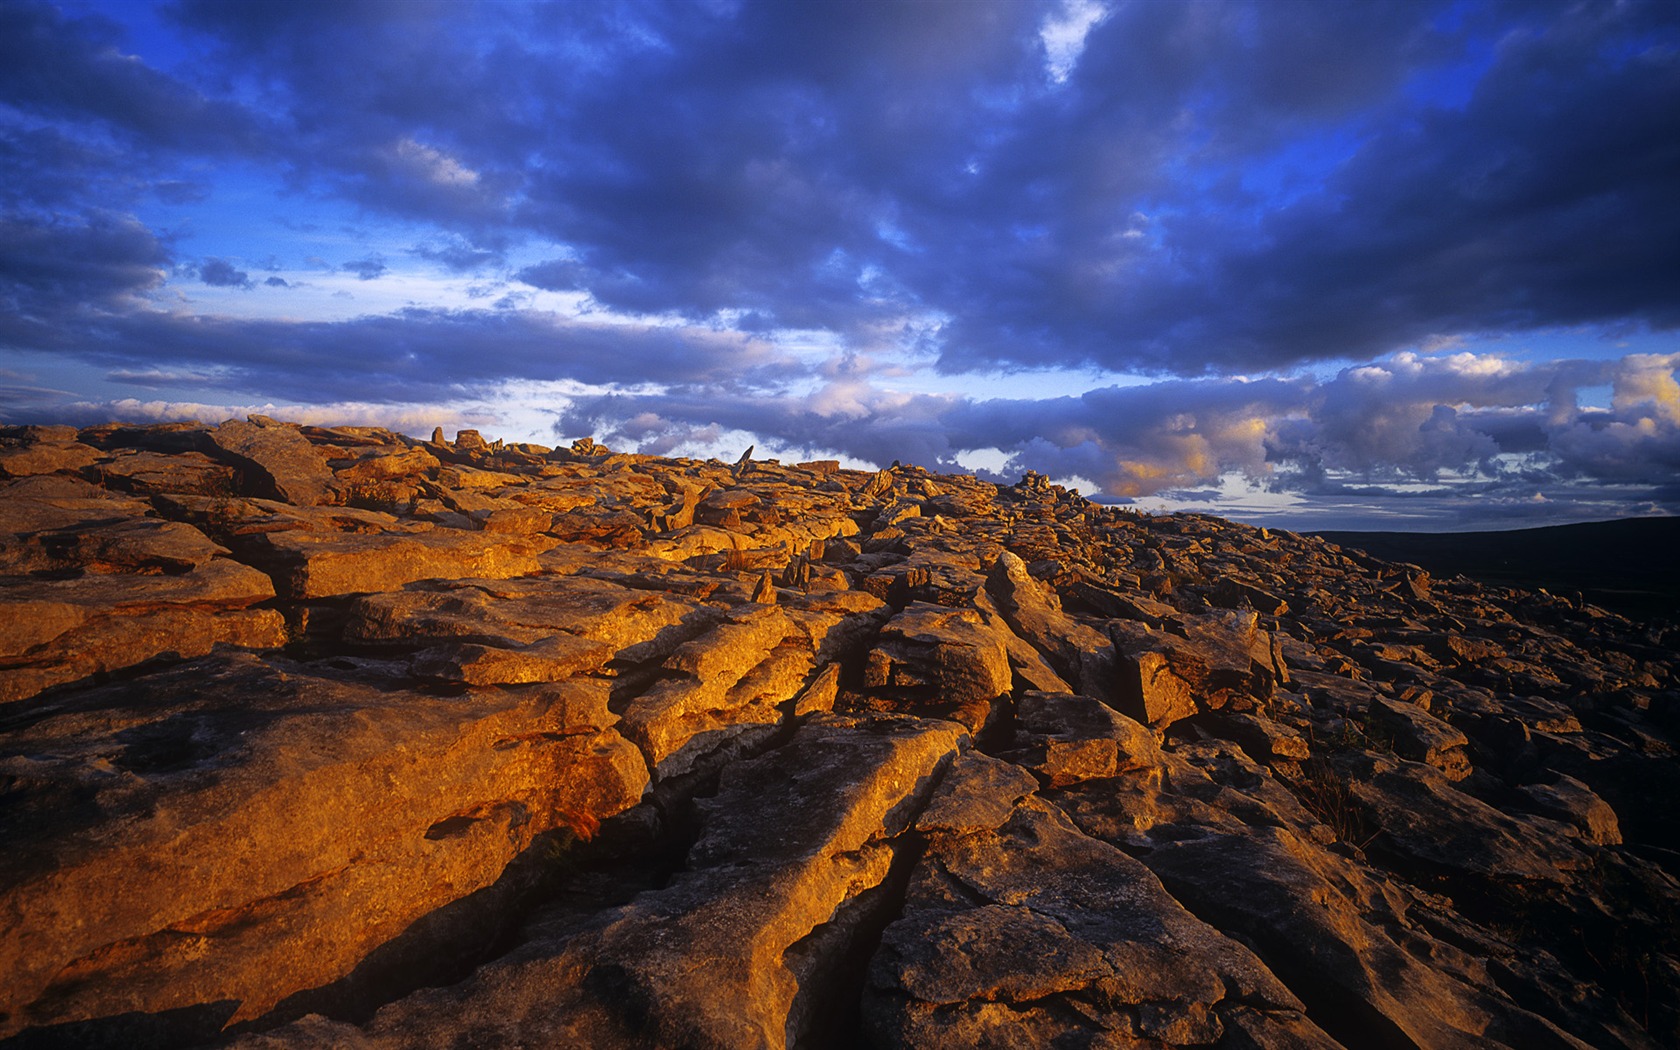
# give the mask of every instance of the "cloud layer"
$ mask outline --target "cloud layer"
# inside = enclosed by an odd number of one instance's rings
[[[832,450],[877,463],[896,453],[911,461],[960,470],[965,454],[995,450],[1006,458],[1001,477],[1032,468],[1066,478],[1084,478],[1108,497],[1125,499],[1172,494],[1191,500],[1235,474],[1259,490],[1322,497],[1478,496],[1497,501],[1584,500],[1583,490],[1607,491],[1602,511],[1637,495],[1648,510],[1680,499],[1680,383],[1680,355],[1632,355],[1613,362],[1568,361],[1529,365],[1466,353],[1434,358],[1404,352],[1381,363],[1347,368],[1324,381],[1197,379],[1098,389],[1061,399],[980,399],[890,396],[841,378],[804,397],[765,399],[748,408],[721,407],[702,396],[655,394],[579,399],[555,427],[559,435],[591,433],[652,451],[667,451],[721,427],[766,435],[774,448]],[[1582,407],[1579,392],[1608,386],[1610,404]]]

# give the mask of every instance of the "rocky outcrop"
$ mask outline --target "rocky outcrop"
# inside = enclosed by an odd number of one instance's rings
[[[24,700],[52,687],[166,658],[202,656],[219,644],[274,648],[284,643],[284,624],[279,612],[261,607],[276,595],[268,575],[226,556],[230,553],[191,524],[158,518],[145,501],[116,495],[71,475],[34,475],[6,486],[0,510],[0,623],[0,702]]]
[[[1096,506],[1034,474],[1012,488],[904,467],[870,473],[744,457],[734,464],[503,444],[472,432],[420,442],[374,428],[300,427],[260,418],[213,426],[0,429],[0,942],[0,1046],[259,1047],[659,1046],[1652,1047],[1680,1043],[1680,821],[1662,800],[1680,788],[1680,636],[1570,601],[1429,576],[1315,539],[1188,515],[1148,517]]]

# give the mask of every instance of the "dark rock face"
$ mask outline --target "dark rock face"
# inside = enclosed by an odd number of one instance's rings
[[[473,431],[420,443],[378,429],[299,427],[260,418],[211,426],[0,429],[0,1045],[165,1047],[786,1046],[1658,1047],[1680,1044],[1679,636],[1567,600],[1439,578],[1313,539],[1194,516],[1140,517],[1093,505],[1034,475],[1012,489],[903,467],[867,475],[820,463],[700,462],[487,441]]]

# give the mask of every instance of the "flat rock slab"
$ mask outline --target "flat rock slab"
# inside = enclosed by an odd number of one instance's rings
[[[781,706],[802,690],[815,666],[813,655],[802,643],[790,620],[778,607],[750,604],[731,612],[705,633],[679,646],[662,664],[663,675],[623,710],[622,731],[641,748],[656,776],[662,778],[689,773],[717,748],[738,745],[743,734],[763,740],[786,715]]]
[[[276,649],[286,641],[284,618],[276,610],[248,608],[275,596],[268,576],[236,561],[216,559],[176,575],[86,575],[68,579],[0,576],[0,677],[0,703],[25,700],[46,689],[163,658],[177,660],[205,655],[218,645]]]
[[[453,988],[421,991],[385,1008],[363,1029],[312,1019],[235,1044],[244,1050],[314,1047],[370,1048],[541,1045],[613,1048],[680,1046],[784,1048],[812,1035],[801,1027],[802,979],[846,952],[856,934],[851,915],[888,876],[898,836],[957,753],[965,734],[953,723],[897,717],[862,720],[829,715],[815,717],[782,748],[727,770],[717,795],[703,804],[701,830],[682,871],[663,889],[643,894],[566,940],[533,942]]]
[[[602,667],[612,654],[607,646],[561,632],[519,648],[492,647],[473,643],[444,645],[423,650],[411,661],[410,669],[417,677],[479,686],[521,684],[560,681],[583,671]]]
[[[638,753],[612,730],[605,683],[574,683],[446,697],[393,688],[375,667],[361,675],[247,655],[225,655],[187,664],[137,683],[60,696],[9,718],[0,760],[6,852],[0,859],[0,971],[10,975],[0,992],[0,1037],[21,1028],[220,1003],[232,1003],[227,1021],[260,1017],[290,995],[337,981],[424,915],[490,885],[537,835],[558,827],[588,828],[637,802],[648,779]]]
[[[1209,835],[1168,844],[1150,853],[1145,861],[1177,898],[1222,928],[1243,934],[1308,1001],[1310,1007],[1340,1021],[1337,1032],[1350,1046],[1359,1041],[1434,1047],[1583,1047],[1587,1045],[1510,1000],[1489,973],[1486,962],[1449,945],[1420,938],[1407,918],[1404,898],[1387,891],[1356,865],[1316,847],[1283,828],[1257,827],[1235,834]]]
[[[1226,1030],[1222,1015],[1235,1008],[1254,1011],[1278,1042],[1328,1048],[1337,1045],[1305,1018],[1301,1004],[1252,952],[1185,911],[1139,861],[1080,832],[1058,809],[1028,797],[996,828],[936,835],[913,876],[903,915],[888,927],[870,970],[864,1013],[874,1046],[967,1047],[994,1045],[1202,1045],[1219,1041]],[[1013,785],[1000,785],[999,801],[1018,791]]]
[[[1559,883],[1569,879],[1569,872],[1589,863],[1587,857],[1572,846],[1567,831],[1545,817],[1505,813],[1456,788],[1441,771],[1423,763],[1386,761],[1381,759],[1347,764],[1351,794],[1369,813],[1374,825],[1382,829],[1379,847],[1423,863],[1479,878],[1522,882]]]
[[[283,425],[261,425],[251,422],[229,421],[207,432],[208,452],[239,469],[248,494],[303,506],[313,506],[321,503],[334,486],[334,476],[324,456],[294,427]]]
[[[234,493],[235,469],[197,452],[170,455],[144,450],[126,449],[113,451],[99,463],[98,472],[103,483],[117,489],[142,495],[167,494],[195,494],[209,496],[228,496]]]
[[[465,578],[415,582],[400,590],[368,595],[352,603],[344,637],[355,644],[382,646],[413,646],[447,641],[505,646],[524,646],[561,633],[600,643],[627,660],[661,660],[704,626],[698,622],[686,632],[681,626],[706,607],[682,595],[587,578],[547,576],[504,580]],[[701,622],[719,614],[708,608]]]
[[[263,548],[255,560],[274,576],[278,587],[290,598],[307,599],[392,590],[418,580],[467,577],[501,578],[533,574],[541,568],[537,556],[559,542],[546,536],[509,536],[436,528],[430,531],[395,533],[326,533],[292,530],[263,534],[255,541]]]
[[[100,457],[98,451],[80,443],[73,442],[43,442],[24,447],[0,448],[0,478],[9,477],[14,478],[63,472],[71,473],[93,465]]]

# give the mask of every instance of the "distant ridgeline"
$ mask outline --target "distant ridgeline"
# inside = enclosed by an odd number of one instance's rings
[[[1377,557],[1419,565],[1438,577],[1461,575],[1486,583],[1543,590],[1563,596],[1577,591],[1586,601],[1636,619],[1680,619],[1680,529],[1680,517],[1631,519],[1510,531],[1439,533],[1332,531],[1316,533],[1331,542],[1364,550]]]

